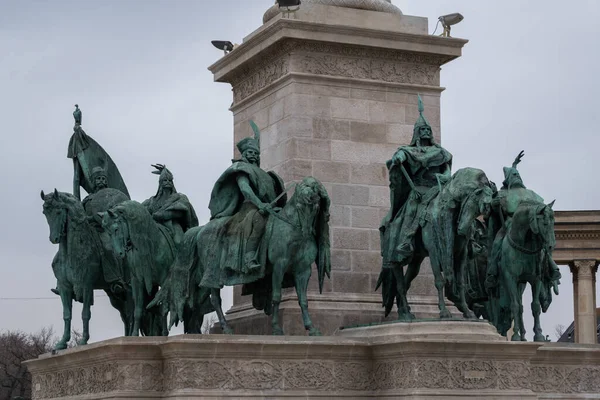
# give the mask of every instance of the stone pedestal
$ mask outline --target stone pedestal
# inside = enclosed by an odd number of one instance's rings
[[[465,40],[428,36],[426,18],[407,16],[384,0],[354,1],[311,0],[303,3],[300,10],[287,18],[275,8],[266,12],[264,25],[244,39],[243,43],[210,67],[216,81],[231,83],[233,92],[234,138],[236,142],[252,133],[248,120],[254,120],[261,130],[261,167],[279,173],[287,183],[312,175],[323,182],[331,197],[332,278],[326,282],[323,295],[319,295],[314,274],[311,282],[310,307],[314,322],[326,334],[332,334],[339,326],[383,320],[380,294],[374,292],[381,264],[378,226],[389,205],[388,177],[385,163],[399,146],[410,143],[414,123],[418,117],[416,93],[421,93],[425,106],[425,114],[432,125],[436,139],[440,141],[440,66],[460,56]],[[237,333],[255,334],[268,330],[266,318],[250,308],[249,299],[242,298],[238,287],[234,291],[234,305],[227,316]],[[418,317],[438,316],[431,267],[425,264],[410,293],[413,310]],[[282,302],[284,328],[288,334],[304,334],[294,294],[289,293]]]
[[[137,399],[329,399],[333,398],[364,399],[390,398],[399,399],[590,399],[600,397],[600,345],[506,342],[485,321],[437,321],[430,322],[396,323],[373,327],[344,329],[335,337],[189,335],[169,337],[134,337],[120,338],[45,355],[26,363],[32,375],[34,399],[88,400]]]
[[[570,267],[573,275],[574,299],[574,304],[575,312],[574,319],[575,343],[597,344],[597,329],[595,276],[598,268],[598,263],[594,260],[576,260],[571,263]]]

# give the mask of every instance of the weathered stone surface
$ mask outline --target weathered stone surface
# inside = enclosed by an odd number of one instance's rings
[[[351,185],[347,185],[333,184],[330,194],[333,204],[365,206],[369,204],[369,186]]]
[[[325,161],[313,161],[313,173],[315,177],[321,181],[325,182],[336,183],[350,183],[350,166],[348,163]]]
[[[313,118],[313,130],[315,138],[337,140],[349,140],[350,136],[350,121],[341,120],[337,120],[322,118]]]
[[[332,248],[356,250],[369,250],[369,230],[365,229],[349,228],[342,228],[334,227],[331,228]]]
[[[375,272],[379,273],[381,266],[381,256],[379,251],[351,251],[352,267],[352,272]]]
[[[339,337],[272,337],[207,335],[195,336],[120,338],[60,352],[56,355],[47,354],[26,364],[32,375],[34,399],[166,399],[197,398],[228,399],[241,398],[268,399],[383,398],[439,399],[475,398],[480,399],[590,399],[600,396],[600,347],[574,345],[562,346],[549,343],[512,343],[497,339],[484,322],[465,322],[450,321],[433,323],[386,324],[373,327],[342,329]],[[330,313],[326,318],[337,324],[364,322],[359,314]],[[289,321],[299,320],[299,309],[285,309]],[[438,340],[439,332],[453,336],[453,340]]]
[[[370,207],[352,207],[352,227],[361,228],[377,228],[380,222],[379,215],[379,209]]]
[[[360,184],[375,185],[388,186],[388,174],[387,169],[384,163],[378,163],[374,164],[351,164],[351,183]]]
[[[370,275],[365,273],[345,272],[335,272],[332,278],[334,291],[340,293],[368,293],[374,291],[370,284]]]
[[[351,218],[352,212],[350,206],[333,205],[330,209],[330,225],[332,226],[351,227]]]
[[[348,250],[331,250],[331,260],[332,270],[347,271],[351,271],[351,257],[352,251]]]

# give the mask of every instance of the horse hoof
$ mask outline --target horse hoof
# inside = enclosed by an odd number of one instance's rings
[[[54,350],[63,350],[67,348],[67,343],[62,341],[60,341],[55,345]]]
[[[273,328],[272,335],[279,336],[283,336],[284,334],[283,330],[280,328]]]
[[[535,334],[534,337],[534,342],[546,342],[546,339],[544,335],[540,334]]]
[[[411,312],[407,312],[405,313],[399,313],[398,317],[398,321],[406,322],[410,322],[414,320],[415,318],[414,314],[410,313]]]
[[[322,333],[317,328],[311,327],[309,330],[309,336],[322,336]]]
[[[443,319],[448,319],[452,318],[452,315],[449,310],[442,310],[444,311],[440,311],[440,318]]]
[[[234,333],[233,329],[227,326],[222,329],[223,334],[231,335],[235,334]]]
[[[77,345],[80,346],[87,345],[88,343],[88,339],[82,339],[78,341],[77,340]]]
[[[517,334],[513,334],[511,338],[511,341],[521,341],[521,337]]]
[[[469,319],[478,319],[476,315],[470,310],[464,313],[463,314],[464,318]]]

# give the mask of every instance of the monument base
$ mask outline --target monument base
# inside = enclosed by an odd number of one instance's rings
[[[257,399],[319,399],[342,398],[362,399],[385,398],[420,399],[587,399],[600,397],[600,346],[550,343],[514,343],[503,340],[487,322],[451,320],[388,324],[342,329],[336,337],[190,335],[167,337],[119,338],[42,356],[26,363],[32,375],[34,399]]]

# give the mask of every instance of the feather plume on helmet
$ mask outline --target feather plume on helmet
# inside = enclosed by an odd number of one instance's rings
[[[242,157],[247,150],[254,150],[260,156],[260,131],[258,127],[254,122],[255,121],[250,120],[249,122],[252,129],[254,133],[254,137],[247,137],[240,140],[236,145],[237,148]],[[257,165],[260,166],[260,158],[257,159]]]
[[[161,164],[151,164],[156,170],[152,171],[153,174],[159,175],[159,187],[157,191],[156,196],[157,197],[161,195],[165,184],[168,183],[172,189],[172,193],[178,193],[173,183],[174,177],[170,170],[165,165]]]
[[[420,95],[418,95],[418,106],[419,116],[417,120],[414,125],[413,132],[413,136],[409,146],[421,147],[421,129],[425,127],[429,128],[430,135],[429,139],[432,145],[437,145],[433,136],[431,126],[423,114],[424,112],[424,106]]]
[[[521,151],[517,156],[513,162],[511,167],[504,167],[503,170],[504,175],[503,188],[508,189],[515,187],[521,187],[526,188],[523,182],[519,172],[517,169],[518,164],[520,163],[524,155],[524,151]]]

